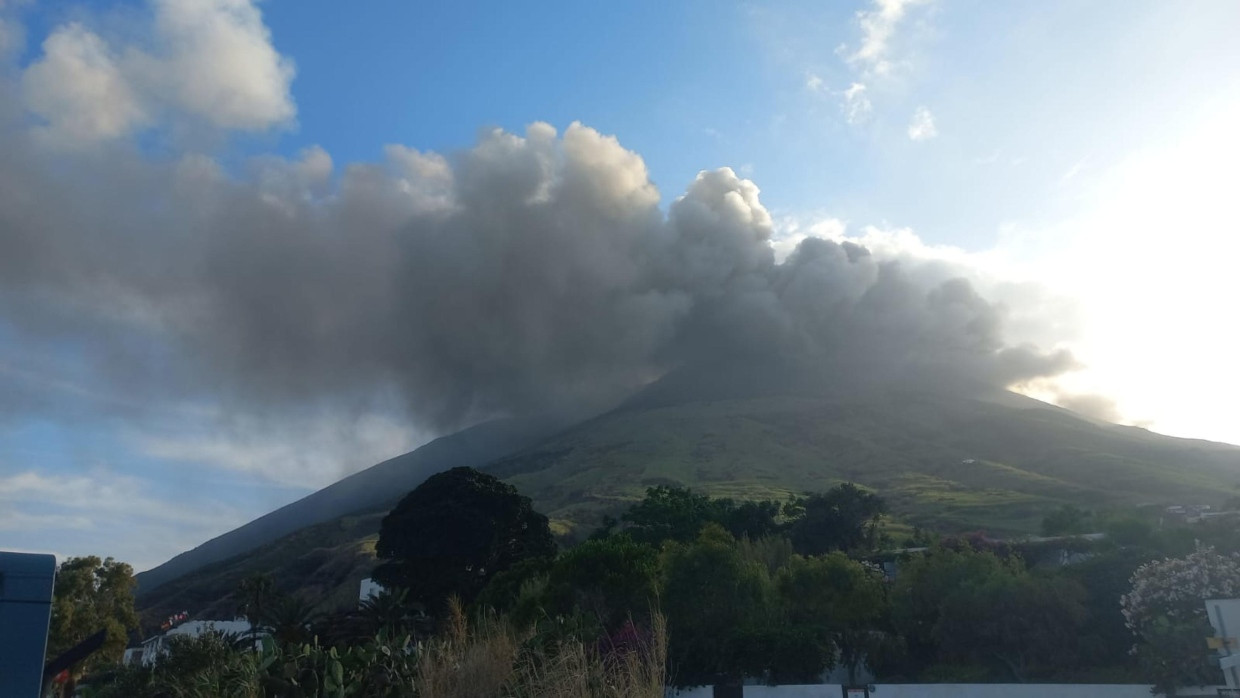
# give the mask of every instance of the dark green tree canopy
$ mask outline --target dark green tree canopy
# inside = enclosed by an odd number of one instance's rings
[[[630,507],[618,521],[611,519],[593,537],[604,537],[619,530],[636,541],[658,546],[665,541],[691,542],[707,524],[718,524],[736,538],[756,539],[786,533],[800,554],[819,555],[835,550],[854,551],[873,548],[878,540],[878,521],[886,506],[882,498],[851,483],[842,483],[825,492],[809,493],[782,503],[771,500],[737,502],[730,498],[712,498],[683,487],[660,486],[648,488],[644,498]]]
[[[885,511],[885,503],[882,498],[851,483],[843,483],[825,492],[812,494],[793,500],[788,509],[788,515],[793,519],[789,527],[789,535],[798,553],[805,555],[820,555],[834,550],[851,551],[873,547],[876,541],[878,517]]]
[[[719,524],[735,537],[755,539],[781,532],[785,524],[782,519],[785,507],[780,502],[771,500],[737,502],[730,498],[713,498],[684,487],[657,486],[648,488],[643,499],[633,505],[622,516],[620,521],[610,520],[594,537],[606,537],[617,527],[635,541],[657,546],[666,541],[689,542],[695,540],[702,528],[709,523]]]
[[[713,500],[707,495],[695,493],[684,487],[657,486],[647,489],[645,497],[639,502],[631,506],[622,517],[623,531],[637,541],[657,545],[667,540],[686,542],[694,540],[704,525],[710,522],[720,523],[727,507],[723,500]]]
[[[750,656],[758,646],[774,647],[773,635],[767,631],[774,607],[774,594],[768,574],[761,564],[743,559],[735,539],[720,525],[713,523],[704,527],[696,540],[690,543],[668,543],[661,553],[662,581],[662,608],[667,618],[669,637],[679,638],[672,642],[669,652],[670,668],[680,685],[700,685],[728,678],[738,678],[753,666],[764,664],[768,655],[757,658]],[[779,642],[778,647],[785,650],[796,642]]]
[[[382,522],[376,552],[384,561],[374,572],[375,579],[387,587],[407,589],[411,600],[423,602],[433,613],[438,611],[447,597],[458,594],[466,603],[473,600],[493,575],[524,559],[555,555],[556,547],[545,516],[533,510],[530,498],[520,495],[515,488],[490,475],[466,467],[458,467],[433,476],[403,498]]]

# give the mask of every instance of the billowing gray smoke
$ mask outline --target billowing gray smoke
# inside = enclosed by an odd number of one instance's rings
[[[8,113],[0,137],[0,338],[9,346],[77,355],[116,392],[134,397],[199,395],[254,410],[327,402],[362,405],[397,390],[414,422],[442,431],[495,415],[603,407],[678,365],[708,359],[766,363],[792,361],[830,371],[886,376],[938,375],[1001,385],[1066,369],[1071,357],[1005,345],[1001,310],[978,295],[949,265],[881,260],[857,245],[807,238],[784,263],[776,263],[769,242],[774,227],[754,185],[726,169],[702,173],[664,214],[641,158],[586,126],[572,125],[562,135],[537,123],[522,137],[499,131],[487,132],[472,149],[445,157],[392,146],[381,164],[352,165],[336,172],[327,153],[310,149],[299,160],[261,159],[229,174],[207,157],[163,157],[120,146],[84,153],[52,150],[27,138],[22,114]]]

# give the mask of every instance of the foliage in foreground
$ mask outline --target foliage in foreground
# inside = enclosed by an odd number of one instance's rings
[[[267,636],[257,651],[247,651],[248,641],[210,632],[196,638],[175,638],[169,653],[150,667],[123,668],[95,676],[86,694],[92,698],[339,698],[430,696],[438,698],[569,698],[662,698],[666,657],[666,634],[661,616],[655,615],[648,633],[633,628],[629,634],[597,643],[572,635],[556,638],[541,637],[532,629],[519,630],[498,615],[483,615],[471,625],[457,602],[451,603],[445,630],[438,638],[417,644],[409,636],[393,637],[383,632],[365,642],[341,648],[326,647],[316,642],[281,644]]]
[[[146,670],[114,677],[115,695],[154,696],[227,695],[279,696],[340,695],[601,696],[656,695],[665,671],[676,685],[697,685],[757,678],[773,683],[813,683],[837,667],[854,683],[863,667],[886,682],[1155,682],[1166,688],[1217,679],[1204,644],[1203,598],[1240,594],[1240,561],[1191,546],[1199,536],[1231,553],[1235,548],[1237,521],[1155,529],[1140,511],[1098,514],[1063,508],[1049,528],[1078,529],[1082,520],[1102,521],[1107,540],[997,541],[980,532],[926,543],[925,552],[881,550],[877,529],[883,502],[871,493],[844,484],[825,493],[794,498],[787,503],[718,501],[680,488],[652,487],[643,501],[580,545],[554,555],[545,550],[546,532],[538,517],[500,516],[469,534],[476,558],[451,560],[459,567],[435,580],[436,586],[400,590],[310,623],[305,606],[284,598],[260,577],[249,581],[240,595],[246,608],[273,637],[262,653],[214,655],[201,646]],[[465,476],[464,505],[447,496],[436,501],[446,520],[477,508],[479,479]],[[497,511],[524,512],[524,503],[511,492],[482,488],[483,501],[505,500]],[[474,597],[469,625],[459,606],[432,603],[443,592]],[[397,531],[419,551],[435,553],[437,544],[419,529]],[[896,564],[896,579],[886,579],[873,559]],[[1165,554],[1187,557],[1142,565]],[[207,655],[202,672],[189,657]],[[519,542],[531,532],[537,546]]]
[[[1240,555],[1223,555],[1208,547],[1201,547],[1187,556],[1148,562],[1133,572],[1131,591],[1123,596],[1121,603],[1126,624],[1137,639],[1131,652],[1138,657],[1148,677],[1159,691],[1172,694],[1177,685],[1208,685],[1217,683],[1220,676],[1219,668],[1203,649],[1203,638],[1214,635],[1203,602],[1209,599],[1228,599],[1240,596]]]

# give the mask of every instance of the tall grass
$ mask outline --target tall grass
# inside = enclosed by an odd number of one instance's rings
[[[516,631],[504,619],[485,614],[470,624],[458,602],[451,604],[448,623],[444,635],[423,645],[416,682],[418,695],[439,698],[662,698],[664,694],[667,647],[666,624],[661,614],[654,614],[649,634],[635,634],[625,642],[604,641],[593,645],[573,636],[544,647],[533,641],[534,630]]]

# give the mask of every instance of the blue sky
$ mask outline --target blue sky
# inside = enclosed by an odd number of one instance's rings
[[[109,200],[85,173],[106,160],[118,178],[150,183],[172,170],[270,196],[343,197],[355,165],[416,168],[432,199],[436,174],[462,160],[495,127],[516,135],[543,121],[562,134],[579,121],[641,156],[665,212],[703,170],[727,167],[758,185],[780,258],[805,235],[858,240],[887,254],[956,264],[989,297],[1010,306],[1008,340],[1074,351],[1082,370],[1019,386],[1030,394],[1076,406],[1101,395],[1106,416],[1173,434],[1240,442],[1226,406],[1237,390],[1230,308],[1239,229],[1233,196],[1240,150],[1240,5],[1231,0],[996,3],[979,0],[884,0],[764,3],[451,3],[440,8],[396,1],[244,0],[49,3],[0,0],[4,144],[74,194],[57,216],[86,215]],[[341,382],[330,402],[261,401],[231,383],[231,363],[181,372],[187,353],[138,296],[116,295],[105,311],[80,311],[92,298],[45,302],[37,285],[2,285],[19,302],[0,306],[0,389],[21,399],[0,400],[0,547],[115,556],[144,568],[382,458],[402,453],[442,430],[392,407],[394,398]],[[147,201],[110,217],[120,231],[141,227],[167,203]],[[0,227],[28,219],[19,199],[0,196]],[[99,354],[101,336],[118,356],[142,355],[138,364]],[[121,370],[142,373],[129,383],[115,378]],[[193,247],[193,227],[180,246]]]

